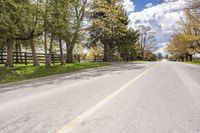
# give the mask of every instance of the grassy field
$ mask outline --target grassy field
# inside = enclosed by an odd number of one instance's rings
[[[143,60],[136,60],[132,61],[129,62],[131,62],[135,63],[133,62],[138,63],[142,63],[146,61]]]
[[[61,66],[62,65],[58,65],[47,67],[46,67],[43,65],[39,67],[35,67],[31,65],[26,66],[22,65],[15,65],[15,67],[11,68],[6,68],[2,66],[4,65],[0,65],[0,84],[14,82],[30,79],[32,79],[49,76],[52,75],[67,73],[76,71],[86,69],[98,67],[105,66],[109,64],[101,63],[76,63],[74,64],[68,64]]]
[[[200,65],[200,61],[193,61],[191,62],[188,63]]]

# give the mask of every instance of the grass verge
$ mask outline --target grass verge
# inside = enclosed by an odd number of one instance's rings
[[[188,62],[188,63],[200,65],[200,61],[190,61],[192,62]]]
[[[14,82],[25,80],[32,79],[49,76],[51,75],[55,75],[60,74],[73,72],[85,69],[94,68],[108,65],[109,64],[101,63],[76,63],[74,64],[58,65],[48,67],[42,66],[37,67],[31,66],[26,66],[16,65],[15,67],[11,68],[6,68],[1,65],[0,68],[0,84]]]

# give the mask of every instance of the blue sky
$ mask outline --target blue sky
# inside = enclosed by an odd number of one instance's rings
[[[137,12],[142,10],[146,7],[144,6],[148,4],[149,3],[153,3],[151,4],[156,5],[158,2],[158,0],[131,0],[134,2],[135,8],[136,13]]]

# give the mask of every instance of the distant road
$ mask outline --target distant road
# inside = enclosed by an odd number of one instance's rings
[[[122,64],[124,63],[115,64],[112,66],[102,68],[92,69],[69,75],[50,78],[17,85],[0,88],[0,133],[200,133],[200,66],[175,62],[161,61],[163,62],[132,63]]]

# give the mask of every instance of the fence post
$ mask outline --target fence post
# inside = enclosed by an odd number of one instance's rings
[[[25,61],[25,65],[27,65],[27,53],[25,51],[24,55]]]

